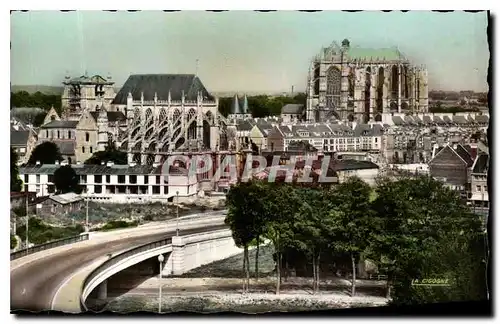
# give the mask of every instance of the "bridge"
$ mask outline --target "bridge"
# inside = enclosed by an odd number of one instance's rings
[[[83,241],[38,252],[11,261],[11,310],[28,310],[32,311],[57,310],[72,312],[79,312],[86,308],[85,303],[92,293],[98,297],[106,296],[106,281],[119,272],[135,265],[148,264],[155,260],[156,270],[158,266],[157,256],[164,253],[166,260],[163,275],[179,274],[203,264],[224,258],[241,252],[234,244],[230,232],[224,224],[225,212],[218,214],[208,215],[186,216],[179,219],[179,235],[176,236],[176,220],[136,228],[105,233],[91,233],[89,240]]]

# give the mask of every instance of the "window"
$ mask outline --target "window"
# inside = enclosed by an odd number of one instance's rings
[[[85,134],[85,141],[88,142],[89,142],[89,134],[87,131]]]
[[[125,183],[125,175],[118,175],[118,183],[122,184]]]
[[[81,175],[81,179],[80,177],[81,181],[80,182],[84,184],[87,182],[87,175]]]
[[[156,176],[156,184],[160,184],[161,183],[160,178],[160,176]]]
[[[40,183],[40,176],[38,173],[36,176],[36,183]]]
[[[71,139],[71,131],[68,131],[68,135],[67,133],[68,136],[68,139]]]
[[[49,193],[51,194],[55,192],[55,185],[48,185],[48,193]]]
[[[378,143],[378,139],[379,138],[375,137],[375,143]]]
[[[82,147],[82,153],[85,153],[85,147]]]
[[[129,175],[129,183],[132,184],[136,184],[137,182],[137,176],[135,175]]]
[[[487,192],[488,191],[487,186],[484,186],[484,192]]]
[[[160,186],[153,186],[152,188],[153,190],[153,194],[160,194]]]
[[[94,183],[102,183],[102,175],[94,175]]]
[[[98,185],[94,186],[94,193],[99,194],[103,193],[102,192],[102,187],[101,185]]]
[[[93,149],[94,148],[90,147],[90,153],[93,153]]]
[[[49,173],[48,177],[48,181],[49,183],[53,183],[54,181],[54,175],[50,175]]]
[[[24,176],[24,182],[27,183],[29,182],[29,176],[30,175],[26,174]]]
[[[164,194],[167,195],[168,193],[168,186],[164,186]]]
[[[110,183],[110,175],[106,175],[106,183]]]
[[[37,194],[40,193],[40,185],[36,185],[36,192]]]
[[[482,192],[481,191],[481,186],[479,185],[476,186],[476,191]]]
[[[59,140],[60,136],[60,132],[61,131],[57,130],[57,137]]]
[[[149,178],[148,174],[147,176],[146,174],[144,177],[144,182],[142,183],[147,184],[148,184]]]
[[[44,137],[48,138],[49,137],[49,133],[47,129],[46,132],[46,136]]]

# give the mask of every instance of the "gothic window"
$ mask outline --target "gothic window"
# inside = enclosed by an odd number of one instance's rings
[[[383,67],[380,67],[378,71],[377,90],[377,102],[376,104],[378,113],[379,112],[383,112],[383,90],[385,79],[385,72]]]
[[[409,88],[408,79],[409,81],[408,72],[408,68],[406,65],[404,68],[404,97],[407,98],[409,97]]]
[[[353,70],[351,68],[348,79],[349,83],[349,97],[354,97],[355,89],[355,78]]]
[[[326,107],[331,108],[340,106],[341,81],[341,72],[337,67],[333,66],[328,69],[327,74],[327,79],[326,102]]]
[[[398,67],[395,65],[393,65],[391,73],[391,94],[392,98],[397,98],[398,96]]]
[[[87,131],[85,134],[85,141],[88,142],[89,142],[89,134]]]

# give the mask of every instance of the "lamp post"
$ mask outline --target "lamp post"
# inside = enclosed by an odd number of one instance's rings
[[[86,202],[86,227],[85,232],[89,233],[89,195],[87,191],[86,199],[87,197]]]
[[[176,211],[176,236],[179,236],[179,191],[176,191],[176,197],[177,202]]]
[[[26,255],[30,254],[29,253],[29,239],[28,235],[29,223],[29,192],[30,191],[26,190]]]
[[[161,253],[158,257],[159,265],[159,303],[158,307],[159,311],[157,312],[161,313],[162,299],[162,273],[163,267],[162,267],[164,259],[164,257]]]

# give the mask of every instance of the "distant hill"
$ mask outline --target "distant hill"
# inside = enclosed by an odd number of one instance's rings
[[[49,95],[61,95],[63,92],[63,87],[61,86],[56,86],[34,85],[12,85],[11,88],[11,92],[14,92],[25,91],[31,94],[35,93],[38,91],[44,94]],[[117,93],[121,89],[119,88],[115,88],[115,93]]]

